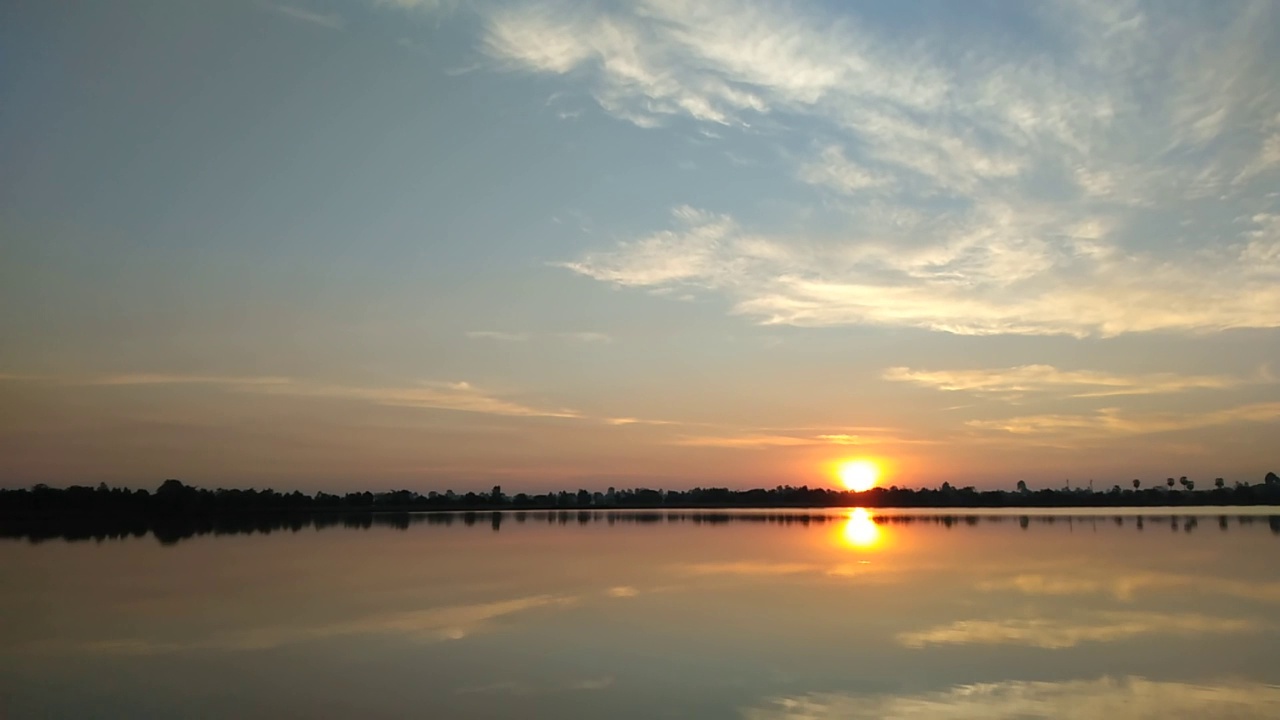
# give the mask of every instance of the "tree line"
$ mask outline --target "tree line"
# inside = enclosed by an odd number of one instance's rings
[[[55,488],[40,484],[30,488],[0,490],[0,516],[82,514],[152,517],[157,516],[222,514],[242,512],[405,511],[513,509],[708,508],[811,508],[860,506],[874,508],[1002,508],[1200,506],[1233,506],[1280,505],[1280,477],[1270,471],[1259,484],[1236,482],[1229,487],[1221,477],[1200,490],[1186,477],[1144,487],[1140,479],[1099,492],[1090,486],[1032,489],[1021,480],[1013,491],[956,487],[944,482],[939,488],[875,488],[862,492],[817,487],[781,485],[771,489],[695,488],[681,491],[644,488],[564,491],[537,494],[521,493],[509,495],[496,485],[487,493],[445,491],[422,493],[403,489],[381,492],[362,491],[343,494],[280,492],[270,489],[209,489],[190,486],[176,479],[165,480],[154,492],[105,485]]]

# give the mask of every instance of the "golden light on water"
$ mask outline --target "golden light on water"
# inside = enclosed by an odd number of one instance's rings
[[[842,462],[837,466],[837,475],[846,488],[855,492],[863,492],[874,488],[877,484],[881,473],[879,465],[874,461],[865,458],[849,460]]]
[[[842,531],[842,538],[845,544],[853,548],[864,549],[874,548],[882,542],[882,531],[875,521],[871,512],[864,508],[854,508],[850,512]]]

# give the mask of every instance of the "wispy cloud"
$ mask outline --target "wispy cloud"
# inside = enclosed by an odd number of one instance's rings
[[[586,678],[557,683],[545,683],[539,684],[517,681],[503,681],[474,686],[463,687],[456,690],[456,694],[464,695],[475,694],[530,695],[572,691],[591,691],[605,689],[613,685],[614,679],[610,676]]]
[[[289,385],[294,382],[291,378],[278,376],[257,376],[195,375],[155,373],[128,373],[89,377],[83,384],[108,386],[157,385],[182,385],[186,384],[239,386],[248,387]]]
[[[578,331],[576,332],[567,332],[558,334],[560,337],[568,340],[590,344],[608,344],[613,342],[613,337],[606,333],[587,331]]]
[[[675,444],[684,446],[738,449],[761,449],[787,447],[799,447],[819,445],[824,444],[821,439],[780,435],[765,435],[748,434],[733,436],[687,436],[676,439]]]
[[[467,338],[479,340],[489,340],[498,342],[511,343],[525,342],[535,338],[534,334],[527,332],[517,332],[476,330],[465,332]],[[613,337],[605,333],[589,331],[558,332],[551,336],[563,340],[588,344],[608,344],[613,342]]]
[[[891,436],[875,435],[826,434],[811,436],[745,433],[725,435],[689,435],[676,438],[673,443],[681,446],[735,449],[759,449],[797,447],[807,447],[827,445],[850,446],[910,444],[918,441],[906,440]]]
[[[988,620],[964,620],[920,631],[902,633],[897,636],[898,642],[907,648],[920,648],[933,645],[968,644],[996,645],[1010,644],[1052,649],[1070,648],[1084,642],[1116,642],[1144,635],[1192,635],[1248,632],[1261,630],[1263,626],[1254,620],[1236,617],[1222,618],[1190,613],[1104,612],[1077,617]]]
[[[515,333],[511,332],[493,331],[468,331],[464,334],[471,339],[491,340],[501,342],[523,342],[529,340],[529,334],[521,332]]]
[[[956,391],[1000,395],[1017,395],[1025,393],[1058,393],[1080,398],[1175,393],[1198,389],[1226,389],[1240,386],[1248,381],[1226,376],[1188,376],[1169,373],[1126,375],[1084,370],[1061,370],[1049,365],[1026,365],[1011,368],[931,371],[900,367],[888,368],[883,374],[884,379],[897,382],[905,382],[944,391]]]
[[[1099,229],[1077,221],[1075,230],[1057,229],[1047,236],[1007,211],[986,211],[990,226],[972,218],[953,230],[959,234],[940,245],[913,249],[870,242],[822,246],[754,235],[742,230],[732,218],[681,206],[674,211],[679,228],[624,242],[610,250],[590,252],[562,266],[582,275],[620,286],[658,288],[691,287],[727,293],[735,299],[735,311],[765,323],[815,326],[857,324],[918,327],[962,334],[1024,334],[1111,335],[1156,330],[1201,331],[1280,325],[1280,235],[1253,238],[1247,243],[1206,250],[1184,264],[1172,263],[1155,255],[1095,242]]]
[[[1115,720],[1145,720],[1149,718],[1178,718],[1229,717],[1244,720],[1262,720],[1280,715],[1280,687],[1255,682],[1189,683],[1152,681],[1135,677],[1116,679],[1106,677],[1095,680],[1078,680],[1059,682],[1032,682],[1010,681],[959,686],[942,691],[903,695],[865,695],[824,693],[773,698],[742,711],[746,720],[879,720],[887,717],[896,720],[967,720],[974,717],[990,720],[1024,720],[1028,718],[1053,718],[1057,720],[1092,720],[1105,717]]]
[[[12,381],[37,382],[79,386],[130,387],[179,385],[198,385],[214,387],[227,391],[290,397],[357,401],[392,407],[412,407],[520,417],[587,418],[573,409],[542,407],[518,402],[464,381],[423,381],[409,385],[361,386],[285,377],[152,373],[125,373],[76,376],[51,376],[15,375],[0,378]]]
[[[366,387],[317,383],[295,383],[263,386],[261,391],[284,395],[364,401],[384,406],[413,407],[523,417],[581,418],[583,414],[570,409],[537,407],[502,398],[466,382],[422,382],[415,385],[383,387]]]
[[[630,5],[523,3],[484,9],[482,48],[505,68],[579,81],[604,112],[646,129],[688,119],[705,127],[746,128],[782,147],[799,138],[820,137],[794,165],[795,180],[838,196],[848,213],[847,230],[835,240],[820,240],[802,228],[762,238],[728,216],[678,207],[679,225],[568,261],[563,266],[604,283],[653,289],[702,288],[730,297],[736,312],[766,323],[818,326],[857,324],[916,327],[956,333],[1103,336],[1152,331],[1196,332],[1280,326],[1280,235],[1252,238],[1231,222],[1232,212],[1251,216],[1271,204],[1261,195],[1280,166],[1280,96],[1271,80],[1274,4],[1242,3],[1211,23],[1192,10],[1150,14],[1138,5],[1043,4],[1005,11],[1054,40],[1058,54],[989,41],[979,30],[945,34],[934,26],[901,29],[889,39],[852,9],[831,17],[815,7],[741,0],[646,0]],[[1204,213],[1188,203],[1211,198],[1228,212]],[[1188,221],[1188,236],[1170,228],[1170,218]]]
[[[1020,436],[1055,435],[1085,439],[1147,434],[1204,428],[1241,422],[1269,422],[1280,418],[1280,402],[1251,404],[1200,413],[1179,413],[1143,414],[1127,412],[1118,408],[1105,408],[1091,414],[1048,414],[1024,416],[998,420],[971,420],[966,424],[975,429],[1001,431]]]
[[[346,20],[341,16],[335,13],[321,13],[292,5],[274,4],[270,7],[277,12],[297,20],[334,30],[343,30],[346,26]]]
[[[681,425],[686,424],[675,421],[650,419],[646,419],[633,417],[610,417],[603,420],[606,424],[616,426],[639,425],[663,426],[670,425]]]

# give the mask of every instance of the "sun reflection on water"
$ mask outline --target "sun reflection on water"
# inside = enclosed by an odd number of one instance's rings
[[[883,542],[882,531],[870,511],[864,508],[855,508],[850,511],[848,518],[843,527],[841,536],[845,544],[853,548],[865,550],[875,548]]]

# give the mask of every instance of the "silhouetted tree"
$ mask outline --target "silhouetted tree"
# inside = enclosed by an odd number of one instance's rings
[[[1140,489],[1141,483],[1140,479],[1134,479],[1132,482],[1133,488],[1136,490]]]
[[[1225,487],[1225,480],[1221,477],[1217,477],[1214,482],[1216,488],[1220,490]]]

